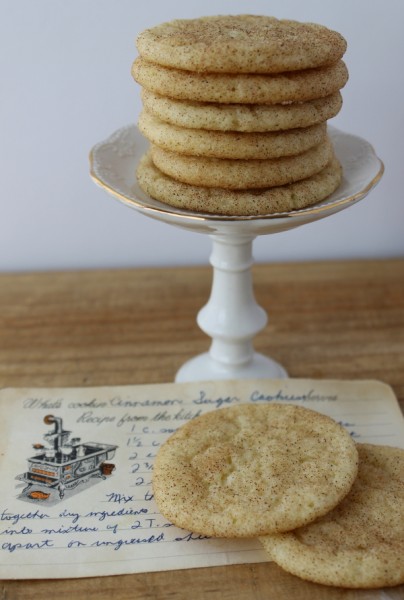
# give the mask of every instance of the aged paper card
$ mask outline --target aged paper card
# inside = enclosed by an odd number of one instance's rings
[[[257,540],[227,540],[211,539],[174,527],[160,515],[153,499],[151,484],[153,461],[159,446],[180,425],[204,412],[244,402],[262,403],[275,402],[299,404],[326,414],[339,421],[357,441],[404,447],[404,420],[393,392],[387,385],[375,381],[351,382],[289,379],[285,380],[227,381],[178,384],[67,389],[5,389],[0,392],[0,578],[52,578],[83,577],[267,561]]]

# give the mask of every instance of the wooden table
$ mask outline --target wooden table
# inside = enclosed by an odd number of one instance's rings
[[[22,387],[47,386],[84,386],[134,384],[172,381],[176,371],[188,358],[207,349],[209,340],[196,326],[196,313],[207,300],[211,285],[210,267],[178,268],[66,272],[0,275],[0,385]],[[326,262],[267,265],[256,265],[253,270],[256,299],[271,317],[268,326],[256,339],[256,350],[271,356],[285,366],[292,377],[360,379],[375,378],[391,384],[404,410],[404,260]],[[285,573],[272,563],[85,579],[33,581],[2,581],[0,599],[74,598],[78,600],[168,599],[273,600],[404,599],[404,586],[388,589],[383,597],[379,591],[341,590],[309,583]]]

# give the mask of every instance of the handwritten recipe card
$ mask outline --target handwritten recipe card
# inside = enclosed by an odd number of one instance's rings
[[[404,447],[404,420],[391,387],[376,381],[347,382],[288,379],[280,380],[233,381],[92,388],[40,389],[5,389],[0,392],[0,470],[1,484],[0,507],[0,575],[1,579],[84,577],[268,561],[259,543],[253,539],[229,540],[208,538],[174,527],[160,514],[154,502],[151,481],[154,458],[159,447],[179,426],[202,413],[241,403],[293,403],[327,414],[342,424],[357,441]]]

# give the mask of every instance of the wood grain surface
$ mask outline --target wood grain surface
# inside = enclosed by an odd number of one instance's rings
[[[0,274],[0,386],[31,387],[118,385],[173,381],[176,371],[187,359],[208,349],[209,339],[197,328],[196,313],[209,298],[212,272],[209,267],[176,268],[13,274]],[[404,259],[390,260],[254,265],[253,273],[257,302],[268,312],[269,322],[265,330],[256,337],[255,346],[258,351],[271,356],[285,366],[291,376],[334,379],[379,379],[391,385],[404,411]],[[404,600],[404,586],[383,590],[345,590],[312,584],[285,573],[272,563],[69,580],[0,581],[0,600],[50,598],[67,599],[191,599],[318,600]]]

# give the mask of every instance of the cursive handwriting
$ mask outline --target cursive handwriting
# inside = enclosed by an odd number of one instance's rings
[[[253,402],[279,402],[284,401],[288,402],[299,401],[303,402],[310,401],[327,402],[331,401],[333,402],[337,400],[338,396],[335,394],[326,395],[315,393],[313,389],[312,389],[305,393],[299,394],[289,394],[280,389],[275,393],[267,394],[263,393],[258,390],[253,391],[250,396],[250,400]]]
[[[177,399],[165,399],[151,400],[147,399],[143,400],[123,400],[120,396],[116,396],[110,400],[110,405],[114,407],[134,408],[145,407],[156,407],[175,406],[183,404],[183,400]]]
[[[33,398],[31,397],[26,399],[23,403],[23,409],[43,409],[47,410],[54,409],[59,409],[62,407],[63,399],[55,399]]]
[[[86,517],[92,517],[96,518],[100,521],[104,521],[105,519],[110,517],[125,516],[135,516],[148,513],[148,509],[146,508],[134,509],[130,508],[126,509],[122,508],[118,510],[107,511],[105,510],[91,511],[85,514]]]
[[[89,545],[92,547],[111,546],[116,551],[125,546],[132,545],[145,544],[158,543],[164,541],[164,533],[161,533],[157,536],[153,534],[148,537],[144,538],[132,538],[128,539],[108,540],[98,540]]]
[[[0,521],[11,521],[12,524],[15,525],[21,520],[34,520],[38,519],[42,520],[50,517],[50,515],[45,513],[40,512],[38,509],[36,511],[24,513],[10,513],[6,507],[0,514]]]
[[[198,397],[192,400],[193,403],[197,405],[212,405],[216,408],[220,408],[226,405],[230,405],[234,403],[240,402],[240,398],[233,396],[229,396],[213,398],[208,397],[207,393],[203,390],[200,390]]]
[[[15,551],[20,549],[31,550],[40,550],[46,548],[52,548],[54,545],[53,541],[49,539],[45,539],[40,542],[15,543],[7,542],[2,544],[1,548],[11,553]]]

